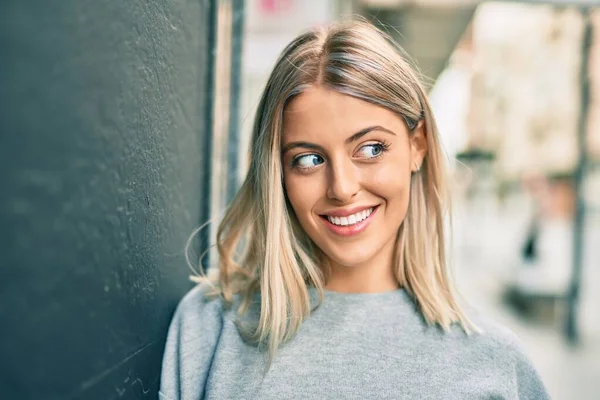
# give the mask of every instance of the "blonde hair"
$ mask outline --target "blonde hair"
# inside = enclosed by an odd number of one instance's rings
[[[284,108],[289,100],[309,88],[319,85],[382,106],[402,116],[411,131],[423,119],[428,146],[428,151],[419,173],[413,174],[408,212],[398,232],[394,256],[397,267],[395,273],[399,285],[412,295],[427,323],[437,324],[447,331],[454,322],[460,323],[465,331],[477,330],[459,307],[447,268],[444,241],[444,216],[449,206],[444,158],[435,121],[424,91],[415,72],[406,61],[402,51],[388,35],[362,20],[337,23],[325,29],[313,30],[297,37],[282,52],[269,78],[258,107],[252,134],[249,172],[218,228],[217,237],[219,277],[198,276],[194,280],[211,284],[227,303],[233,303],[233,294],[241,295],[239,315],[243,315],[249,308],[254,295],[260,291],[260,316],[256,324],[239,328],[244,338],[266,349],[271,360],[280,344],[294,336],[302,321],[312,312],[308,287],[315,286],[322,302],[326,273],[321,252],[301,228],[287,199],[283,185],[280,146]]]

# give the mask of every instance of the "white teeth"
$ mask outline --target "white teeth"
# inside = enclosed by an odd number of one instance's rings
[[[327,216],[327,219],[333,224],[341,226],[353,225],[367,218],[373,211],[373,207],[368,209],[346,217],[337,217]]]

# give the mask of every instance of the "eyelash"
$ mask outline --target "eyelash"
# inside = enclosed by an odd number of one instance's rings
[[[325,158],[316,153],[308,153],[306,154],[302,154],[295,157],[291,160],[290,164],[292,168],[296,168],[302,172],[307,172],[319,166],[305,167],[300,167],[297,162],[303,157],[309,156],[313,155],[321,158]],[[384,142],[379,142],[362,145],[359,150],[365,147],[372,146],[379,146],[382,152],[373,157],[366,159],[368,161],[372,161],[378,159],[384,155],[384,153],[388,151],[391,144],[389,142],[383,141]]]

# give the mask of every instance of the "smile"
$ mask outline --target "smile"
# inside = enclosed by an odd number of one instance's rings
[[[360,222],[364,220],[370,216],[374,209],[373,207],[369,208],[369,209],[350,215],[346,217],[326,216],[329,222],[336,225],[340,226],[344,226],[353,225]]]
[[[321,215],[321,219],[329,231],[339,236],[352,236],[357,235],[366,229],[373,219],[379,207],[380,206],[374,206],[359,211],[349,210],[351,213],[344,211],[335,212],[325,215]]]

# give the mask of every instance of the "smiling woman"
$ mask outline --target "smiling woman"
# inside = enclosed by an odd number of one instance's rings
[[[283,51],[269,79],[258,107],[251,144],[251,163],[248,176],[223,219],[218,232],[219,268],[218,275],[194,277],[200,284],[182,300],[172,322],[164,357],[161,394],[165,398],[436,398],[547,398],[544,387],[513,333],[473,311],[469,313],[459,305],[445,261],[444,218],[448,208],[444,162],[435,121],[421,85],[399,49],[388,36],[365,22],[343,22],[299,36]]]

